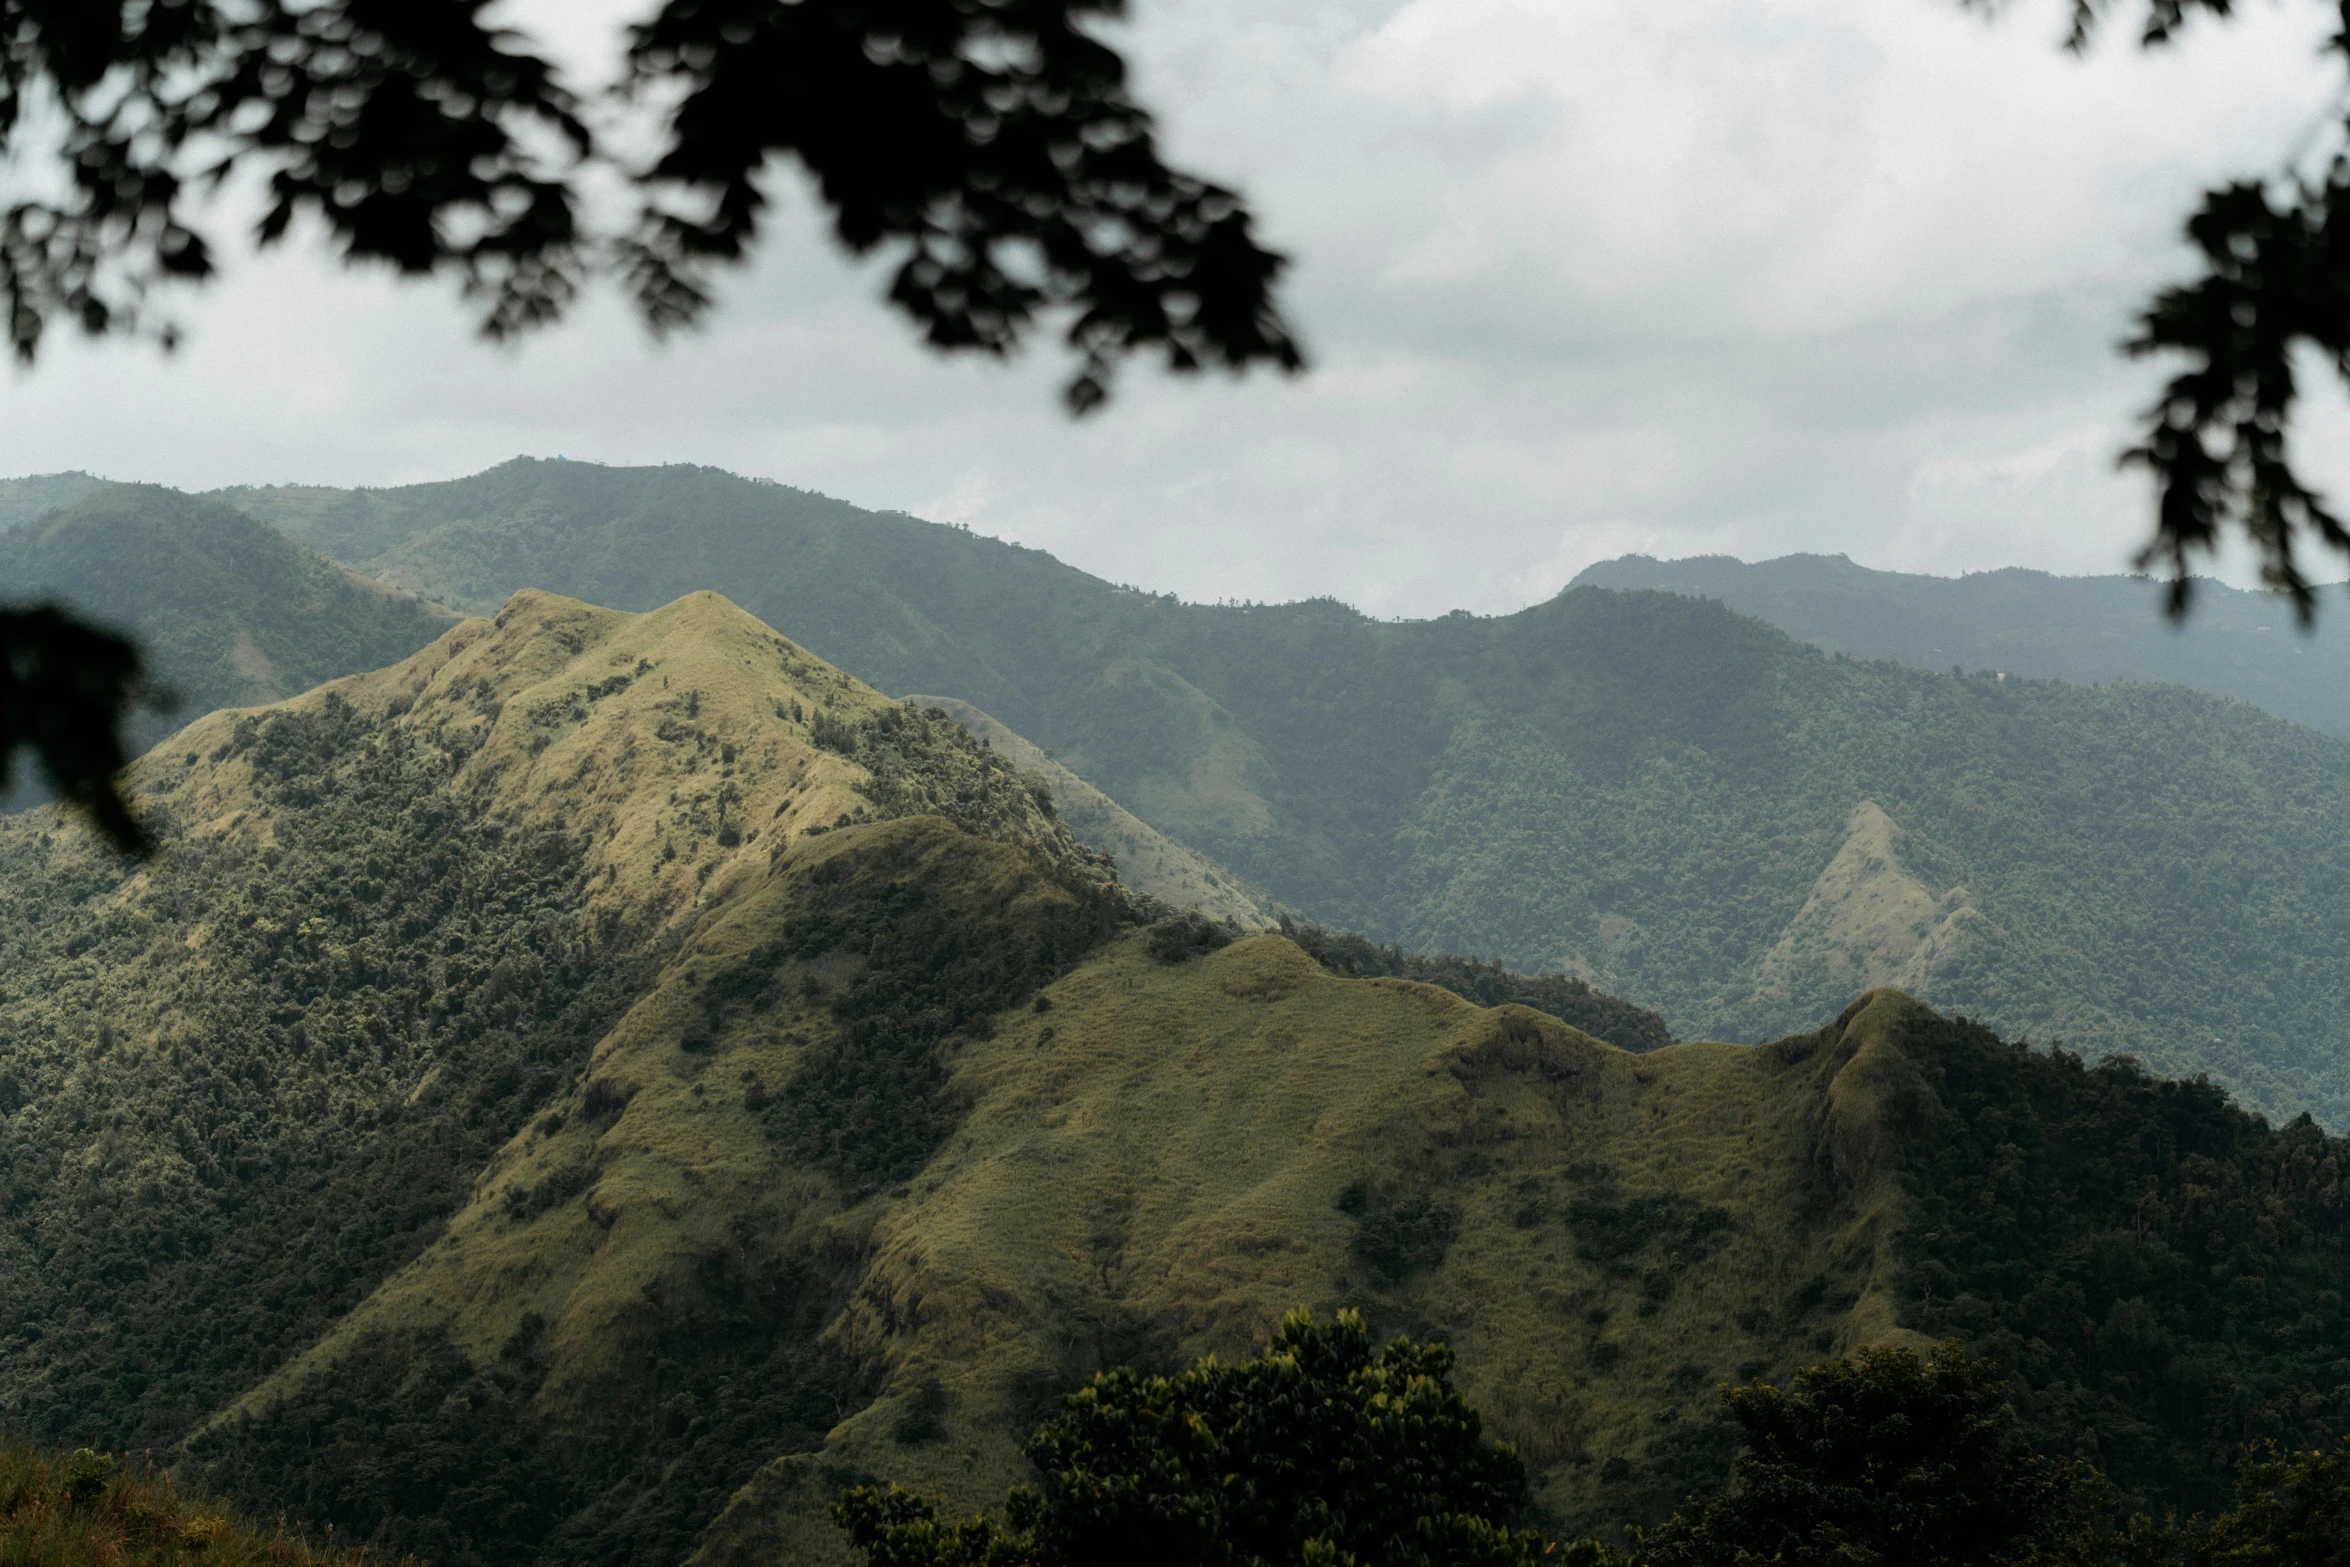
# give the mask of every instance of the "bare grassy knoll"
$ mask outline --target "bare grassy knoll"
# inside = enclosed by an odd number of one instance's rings
[[[11,1567],[302,1567],[364,1567],[368,1549],[339,1550],[326,1541],[316,1545],[283,1529],[236,1517],[225,1507],[174,1490],[167,1472],[145,1459],[133,1465],[90,1450],[43,1452],[20,1442],[0,1440],[0,1561]],[[381,1567],[421,1567],[377,1554]]]

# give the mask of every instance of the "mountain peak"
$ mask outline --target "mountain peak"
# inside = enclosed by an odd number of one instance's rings
[[[466,620],[402,663],[331,683],[275,708],[212,713],[138,764],[133,784],[178,824],[218,832],[259,830],[252,808],[286,748],[267,739],[282,725],[307,732],[380,728],[446,759],[455,792],[514,831],[555,835],[578,850],[596,907],[659,921],[722,898],[747,873],[774,865],[812,838],[852,823],[937,810],[1068,865],[1095,863],[1050,813],[1049,796],[947,721],[906,708],[828,665],[714,592],[694,592],[641,615],[607,610],[540,590],[516,592],[494,617]]]

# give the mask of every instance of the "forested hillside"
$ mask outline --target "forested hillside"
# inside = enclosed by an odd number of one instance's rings
[[[0,535],[0,597],[17,602],[54,597],[101,624],[129,632],[138,640],[153,675],[179,696],[174,715],[141,714],[132,724],[132,749],[139,752],[197,715],[219,707],[269,704],[332,679],[404,660],[456,622],[454,612],[362,577],[226,505],[153,486],[86,487],[20,479],[9,484],[67,498]]]
[[[1713,1390],[1868,1345],[1954,1331],[2011,1365],[2035,1436],[2103,1463],[2134,1502],[2199,1501],[2218,1490],[2241,1432],[2323,1438],[2348,1420],[2344,1146],[2306,1123],[2272,1129],[2207,1089],[2025,1052],[1883,989],[1772,1047],[1664,1042],[1658,1022],[1575,983],[1420,959],[1307,929],[1239,938],[1194,915],[1151,923],[1026,776],[939,713],[888,701],[708,593],[636,617],[528,593],[399,664],[261,711],[215,713],[139,764],[136,798],[166,846],[151,866],[121,864],[46,808],[0,823],[0,1420],[39,1439],[162,1452],[207,1493],[435,1565],[845,1562],[830,1503],[849,1479],[902,1480],[962,1510],[1022,1478],[1018,1442],[1057,1396],[1103,1366],[1246,1357],[1291,1307],[1361,1306],[1378,1326],[1450,1342],[1461,1388],[1529,1463],[1537,1528],[1610,1534],[1720,1485],[1733,1443]],[[1554,1005],[1645,1048],[1624,1051],[1522,1001]]]
[[[106,486],[106,481],[80,471],[0,479],[0,531],[10,530],[35,521],[80,499],[84,496]]]
[[[1311,919],[1412,948],[1476,953],[1521,969],[1563,969],[1663,1013],[1681,1037],[1763,1038],[1803,1026],[1867,984],[1889,982],[2018,1034],[2215,1074],[2258,1105],[2350,1126],[2350,1028],[2330,1001],[2350,967],[2350,747],[2237,702],[2160,685],[2083,686],[1925,671],[1828,655],[1710,603],[1585,587],[1513,616],[1380,624],[1334,602],[1211,608],[1110,586],[1034,551],[713,471],[518,461],[466,480],[385,491],[254,490],[232,497],[323,550],[421,591],[479,605],[527,582],[633,607],[712,583],[878,687],[953,695],[991,712],[1143,819]]]
[[[2165,585],[2142,577],[2064,577],[2014,567],[1947,578],[1866,569],[1841,556],[1795,555],[1751,563],[1720,555],[1667,561],[1635,555],[1596,564],[1579,573],[1575,583],[1619,590],[1658,590],[1717,599],[1828,652],[1889,659],[1932,670],[1998,671],[2084,683],[2160,680],[2243,700],[2340,737],[2350,737],[2350,594],[2337,587],[2320,592],[2317,622],[2307,635],[2299,630],[2289,602],[2210,580],[2198,581],[2191,616],[2183,627],[2163,618]]]

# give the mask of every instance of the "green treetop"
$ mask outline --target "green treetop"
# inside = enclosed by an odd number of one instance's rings
[[[1032,1436],[1025,1451],[1043,1477],[1039,1489],[1014,1488],[1001,1515],[944,1525],[928,1502],[897,1488],[851,1490],[836,1513],[874,1567],[1065,1567],[1114,1561],[1138,1567],[1200,1567],[1261,1562],[1399,1567],[1511,1567],[1539,1559],[1541,1544],[1510,1526],[1526,1502],[1526,1472],[1512,1447],[1485,1439],[1479,1416],[1450,1384],[1451,1350],[1398,1338],[1380,1350],[1357,1312],[1319,1323],[1303,1311],[1288,1315],[1261,1361],[1227,1366],[1210,1358],[1178,1376],[1144,1376],[1125,1368],[1098,1375]]]

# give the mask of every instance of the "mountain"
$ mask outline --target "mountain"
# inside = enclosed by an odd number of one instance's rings
[[[1021,771],[1046,780],[1059,816],[1082,842],[1114,855],[1124,884],[1139,894],[1249,930],[1271,929],[1280,922],[1280,910],[1211,861],[1156,831],[1030,742],[973,705],[950,697],[914,696],[906,700],[958,723]]]
[[[20,601],[54,596],[99,623],[133,634],[148,659],[150,671],[179,696],[178,716],[141,715],[130,725],[134,751],[147,748],[192,715],[223,707],[268,704],[338,677],[400,661],[440,635],[459,618],[452,612],[356,574],[228,506],[152,485],[98,487],[0,536],[0,596]]]
[[[1305,918],[1423,951],[1473,952],[1523,971],[1563,971],[1663,1014],[1677,1036],[1757,1040],[1807,1026],[1861,987],[1898,982],[1929,1004],[2093,1054],[2129,1053],[2179,1075],[2206,1070],[2261,1108],[2350,1127],[2350,1032],[2329,997],[2350,971],[2350,749],[2243,703],[2170,686],[1950,675],[1824,653],[1713,602],[1581,586],[1516,615],[1379,623],[1329,599],[1278,606],[1198,606],[1101,582],[1036,551],[703,468],[628,469],[518,460],[468,479],[382,491],[251,490],[230,499],[362,569],[468,606],[532,583],[635,609],[711,584],[876,687],[953,696],[995,715],[1147,823]]]
[[[2350,737],[2350,608],[2326,593],[2313,632],[2300,632],[2289,602],[2199,578],[2190,619],[2182,628],[2164,618],[2165,585],[2140,576],[2063,577],[2015,567],[1948,578],[1868,569],[1842,556],[1794,555],[1753,563],[1719,555],[1664,561],[1634,554],[1585,568],[1575,583],[1618,590],[1657,590],[1715,599],[1828,652],[1889,659],[1932,670],[1986,670],[2090,684],[2118,681],[2163,681],[2242,700],[2339,737]]]
[[[154,486],[109,486],[0,539],[0,593],[19,599],[60,596],[84,614],[135,635],[161,681],[179,698],[172,714],[140,714],[130,722],[134,747],[142,750],[191,717],[220,708],[267,704],[350,673],[396,663],[434,639],[460,617],[439,605],[376,582],[293,541],[235,507]],[[1249,928],[1269,928],[1278,912],[1221,868],[1159,834],[989,715],[951,698],[932,699],[1021,768],[1046,778],[1058,805],[1085,841],[1118,854],[1136,891]],[[35,781],[17,792],[17,805],[48,796]]]
[[[1348,977],[1326,943],[1148,916],[1070,834],[1043,783],[922,706],[891,702],[707,592],[637,616],[527,592],[401,663],[262,709],[213,713],[140,762],[131,782],[167,847],[151,865],[123,864],[45,807],[0,827],[0,1422],[35,1439],[169,1452],[184,1483],[310,1530],[443,1564],[842,1562],[829,1502],[850,1479],[901,1479],[959,1508],[1001,1496],[1029,1424],[1092,1369],[1247,1353],[1291,1306],[1362,1305],[1380,1326],[1450,1341],[1464,1389],[1535,1471],[1541,1527],[1611,1529],[1720,1484],[1732,1440],[1712,1390],[1865,1344],[1952,1333],[2009,1358],[2034,1439],[2099,1460],[2134,1504],[2204,1505],[2247,1429],[2298,1442],[2350,1427],[2347,1148],[2305,1120],[2275,1128],[2211,1088],[2019,1049],[1882,988],[1771,1047],[1685,1042],[1633,1054],[1542,1012],[1393,976]]]
[[[52,512],[70,505],[104,486],[109,482],[79,471],[61,473],[0,479],[0,531],[12,530],[38,520]]]

